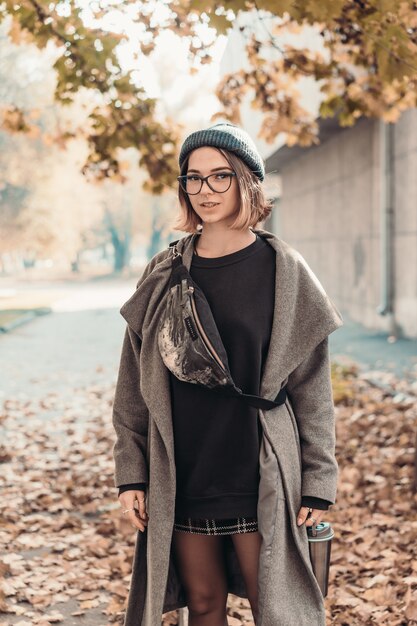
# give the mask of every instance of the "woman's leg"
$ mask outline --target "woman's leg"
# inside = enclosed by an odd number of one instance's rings
[[[185,589],[189,614],[189,626],[227,626],[226,608],[227,604],[227,586],[223,547],[223,536],[210,536],[174,531],[173,536],[174,555],[179,576]]]
[[[251,607],[255,623],[256,624],[258,617],[258,573],[259,555],[261,543],[261,536],[259,532],[251,532],[247,533],[239,533],[230,535],[233,541],[239,563],[245,582],[246,589]]]

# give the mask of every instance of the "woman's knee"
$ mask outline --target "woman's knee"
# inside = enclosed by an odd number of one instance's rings
[[[220,613],[226,609],[227,599],[227,593],[222,592],[216,593],[209,589],[203,589],[198,591],[194,590],[188,594],[187,603],[190,613],[197,615],[208,615],[212,613]]]

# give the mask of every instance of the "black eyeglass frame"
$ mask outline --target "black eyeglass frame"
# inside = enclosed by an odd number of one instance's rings
[[[224,193],[229,190],[232,182],[232,177],[236,176],[236,172],[229,172],[223,171],[225,172],[220,172],[211,174],[205,177],[202,177],[196,174],[188,175],[183,175],[176,177],[183,191],[189,195],[196,195],[201,192],[202,186],[205,181],[209,187],[213,192],[218,193]],[[223,191],[219,191],[215,189],[210,185],[209,178],[217,175],[221,174],[229,176],[229,184],[228,188]],[[191,193],[184,188],[182,181],[186,184],[186,180],[189,176],[193,176],[199,178],[201,183],[200,188],[197,192]]]

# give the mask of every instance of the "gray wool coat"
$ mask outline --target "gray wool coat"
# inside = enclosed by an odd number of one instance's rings
[[[339,467],[335,455],[335,426],[328,343],[328,335],[343,324],[341,315],[300,253],[269,231],[253,228],[276,252],[275,308],[269,349],[261,380],[260,395],[273,400],[282,386],[287,385],[288,396],[285,404],[269,410],[258,409],[262,430],[259,458],[260,478],[257,510],[259,531],[262,537],[259,560],[258,587],[259,616],[257,626],[322,626],[326,623],[323,597],[311,567],[306,526],[297,527],[296,519],[303,495],[312,495],[335,502]],[[117,437],[114,448],[115,486],[148,481],[147,501],[148,525],[143,533],[138,530],[125,626],[159,626],[164,612],[186,606],[184,590],[173,560],[172,539],[175,508],[176,478],[169,376],[159,352],[156,337],[158,323],[164,306],[171,265],[171,250],[167,248],[155,255],[147,265],[134,293],[119,311],[127,322],[114,400],[113,421]],[[247,599],[243,578],[230,536],[225,536],[228,592]],[[178,244],[185,265],[190,269],[194,241],[201,233],[193,233],[181,238]]]

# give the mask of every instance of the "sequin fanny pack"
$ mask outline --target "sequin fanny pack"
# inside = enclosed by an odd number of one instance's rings
[[[176,247],[176,241],[169,244],[173,251],[172,268],[166,304],[158,328],[158,347],[164,364],[179,380],[204,386],[226,397],[239,397],[247,404],[265,410],[271,409],[284,403],[286,398],[286,391],[284,386],[273,401],[256,395],[246,394],[235,385],[230,372],[227,355],[208,302],[203,292],[193,280],[182,260],[182,256]]]

